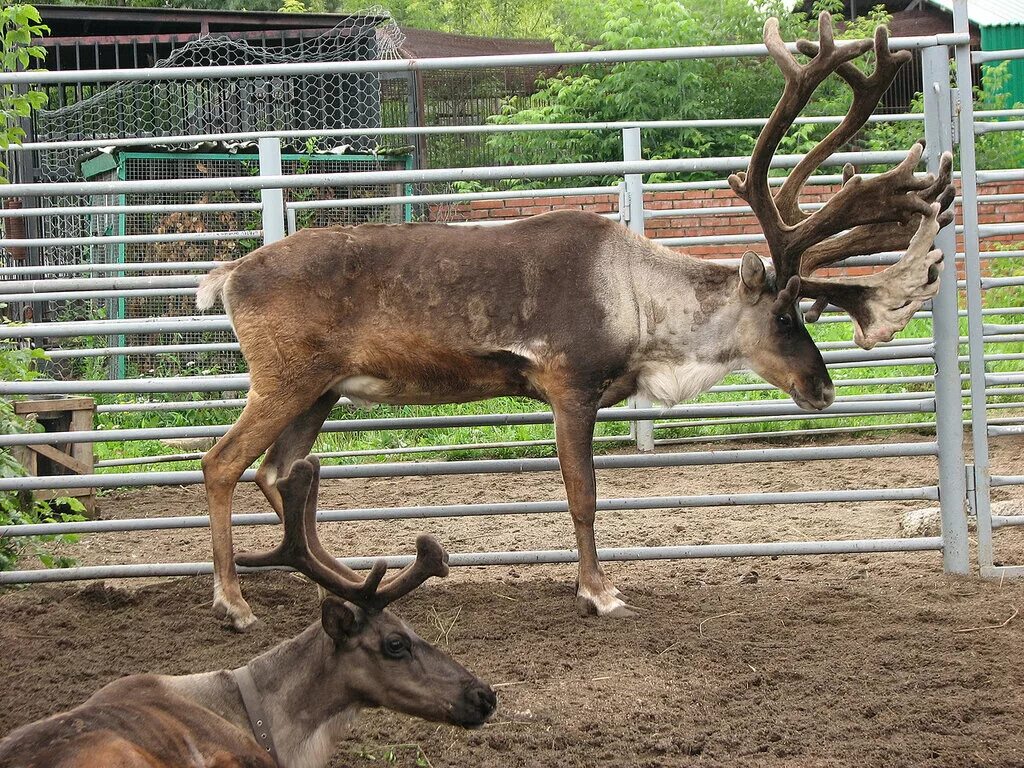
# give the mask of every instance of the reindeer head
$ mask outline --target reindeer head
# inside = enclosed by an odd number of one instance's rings
[[[275,483],[282,497],[284,516],[284,538],[276,549],[266,554],[239,554],[235,559],[240,566],[291,566],[331,593],[321,604],[321,626],[332,649],[328,654],[320,679],[329,688],[334,685],[344,697],[370,707],[383,707],[406,714],[465,727],[482,726],[497,706],[494,690],[446,654],[420,637],[402,620],[385,607],[410,592],[432,576],[442,577],[448,574],[447,554],[434,537],[422,535],[417,538],[417,553],[415,561],[385,580],[386,562],[379,559],[363,579],[329,555],[318,538],[315,519],[320,468],[318,459],[312,456],[295,462],[287,475]]]
[[[742,260],[738,290],[746,309],[740,317],[738,332],[742,353],[753,371],[770,383],[789,394],[800,407],[809,410],[822,410],[834,400],[834,388],[820,352],[810,337],[798,308],[800,277],[793,276],[780,291],[776,286],[774,276],[754,253],[746,252]]]
[[[804,184],[819,164],[851,139],[866,122],[910,52],[889,53],[886,28],[878,27],[874,40],[835,44],[829,13],[819,16],[819,43],[798,40],[796,49],[810,60],[801,65],[781,40],[777,18],[766,21],[763,41],[786,79],[783,95],[758,138],[746,172],[731,175],[728,181],[735,192],[750,204],[764,231],[774,270],[770,275],[754,254],[745,255],[741,269],[741,289],[751,302],[765,304],[758,328],[743,329],[747,355],[753,369],[771,383],[789,392],[802,408],[823,408],[833,400],[833,388],[820,356],[805,329],[795,304],[800,296],[816,300],[804,319],[812,323],[829,303],[849,311],[854,327],[854,341],[866,350],[893,337],[938,290],[942,253],[930,247],[938,230],[952,220],[951,154],[941,156],[938,175],[914,175],[925,149],[922,141],[914,145],[897,168],[867,179],[855,174],[853,166],[844,167],[842,188],[820,209],[808,214],[797,204]],[[853,91],[852,105],[843,120],[799,162],[776,192],[771,192],[768,173],[772,158],[786,132],[821,83],[833,72],[847,82]],[[898,263],[868,276],[812,279],[812,272],[849,257],[881,253],[888,250],[904,251]],[[874,71],[865,75],[852,61],[874,48]]]

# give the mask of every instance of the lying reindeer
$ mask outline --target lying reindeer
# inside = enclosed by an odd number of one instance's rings
[[[936,232],[952,219],[951,156],[942,156],[939,174],[915,175],[924,147],[917,143],[898,167],[868,179],[844,169],[844,185],[821,209],[808,214],[798,205],[802,187],[819,164],[855,137],[910,54],[889,52],[884,26],[871,41],[834,42],[829,14],[821,14],[818,43],[798,41],[805,65],[787,51],[775,18],[765,24],[764,41],[785,77],[785,91],[758,139],[746,172],[728,179],[735,192],[750,204],[765,234],[773,270],[748,251],[739,269],[679,254],[590,212],[558,211],[493,228],[418,224],[305,229],[209,273],[200,286],[196,305],[203,310],[222,300],[252,377],[248,401],[238,421],[203,458],[215,567],[214,610],[241,631],[256,621],[240,590],[232,559],[231,512],[234,488],[244,470],[266,451],[255,480],[280,515],[274,479],[309,451],[325,419],[341,396],[388,404],[458,403],[504,395],[528,396],[551,404],[556,446],[579,553],[577,604],[582,612],[622,616],[632,613],[599,563],[594,527],[597,500],[592,445],[597,410],[637,393],[669,405],[694,397],[734,370],[748,367],[810,410],[824,409],[834,401],[834,385],[797,309],[800,296],[816,300],[808,320],[831,302],[851,313],[855,342],[866,349],[892,338],[938,290],[942,253],[931,248]],[[797,165],[774,194],[769,185],[770,162],[787,130],[821,83],[834,72],[854,91],[850,109],[843,121]],[[893,250],[905,252],[899,262],[869,276],[814,278],[811,273],[849,257]],[[874,68],[866,75],[853,62],[874,47]]]
[[[420,638],[385,606],[415,589],[429,577],[448,574],[447,554],[432,536],[418,537],[416,561],[384,581],[386,564],[379,560],[363,580],[323,549],[314,527],[320,463],[313,457],[293,463],[289,474],[276,483],[284,507],[285,541],[270,554],[237,558],[241,565],[291,565],[333,594],[323,600],[321,621],[235,670],[181,676],[137,675],[113,681],[73,710],[18,728],[0,743],[0,768],[317,768],[326,765],[341,735],[362,707],[383,707],[410,715],[470,728],[482,725],[496,708],[496,696],[490,687],[437,648]]]

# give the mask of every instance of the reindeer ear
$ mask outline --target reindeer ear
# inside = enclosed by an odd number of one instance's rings
[[[357,633],[362,627],[362,611],[341,599],[333,596],[327,596],[322,602],[322,626],[325,632],[337,643],[343,642]]]
[[[764,263],[755,253],[748,251],[743,255],[740,270],[740,276],[742,288],[755,303],[764,291],[767,278]]]

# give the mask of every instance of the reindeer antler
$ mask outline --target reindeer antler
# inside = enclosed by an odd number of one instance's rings
[[[280,544],[272,551],[265,553],[249,553],[236,555],[235,560],[238,565],[253,567],[270,566],[289,566],[304,574],[328,591],[367,610],[378,611],[410,592],[432,576],[445,577],[449,570],[447,553],[432,535],[422,534],[416,540],[417,554],[413,562],[386,580],[387,563],[382,559],[376,561],[366,577],[360,578],[356,572],[334,559],[321,544],[316,529],[316,513],[320,468],[319,460],[313,455],[293,463],[287,475],[276,482],[276,486],[282,498],[284,517],[284,535]]]
[[[811,58],[804,66],[785,48],[776,18],[766,21],[763,41],[785,77],[784,93],[759,137],[746,172],[730,176],[729,181],[735,192],[750,204],[763,229],[775,269],[776,285],[789,291],[792,276],[801,276],[799,295],[818,299],[806,319],[813,320],[829,301],[850,311],[856,325],[855,342],[868,348],[900,331],[923,302],[936,294],[942,254],[930,250],[936,232],[952,220],[951,154],[941,156],[939,174],[914,174],[924,152],[924,142],[916,143],[896,168],[868,179],[858,176],[851,165],[844,167],[842,188],[820,209],[809,215],[799,209],[798,198],[807,179],[819,164],[853,137],[870,116],[901,66],[911,58],[909,51],[890,53],[886,28],[877,28],[873,40],[836,45],[830,15],[819,15],[819,43],[799,39],[796,50]],[[783,136],[820,84],[834,71],[853,89],[853,101],[845,118],[798,163],[774,196],[768,184],[769,164]],[[807,280],[815,270],[849,257],[906,249],[898,264],[866,278]],[[852,63],[854,59],[874,48],[875,68],[867,76]]]

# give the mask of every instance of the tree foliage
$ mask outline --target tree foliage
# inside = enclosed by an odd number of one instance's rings
[[[541,81],[534,97],[511,99],[491,121],[500,124],[550,122],[658,120],[724,120],[769,116],[782,90],[782,76],[770,58],[728,58],[590,65],[566,69]],[[743,0],[694,0],[688,3],[641,0],[610,0],[602,5],[602,27],[593,46],[566,38],[571,49],[622,49],[760,43],[764,21],[770,16],[779,17],[784,38],[815,37],[815,17],[789,13],[781,3],[769,2],[756,5]],[[555,134],[497,134],[489,140],[501,163],[526,155],[534,162],[621,160],[621,140],[616,131],[577,131]],[[756,128],[692,127],[644,131],[645,159],[744,155],[752,149],[758,132]],[[844,112],[850,101],[849,88],[834,76],[824,84],[807,114],[835,114]],[[815,126],[796,126],[783,143],[782,151],[801,151],[816,143],[828,129]],[[842,37],[868,37],[876,24],[889,22],[884,10],[879,9],[855,23],[846,25]],[[820,2],[815,10],[841,10],[841,4]]]
[[[49,30],[41,21],[38,10],[29,4],[18,3],[0,6],[0,69],[8,72],[31,69],[36,62],[45,59],[45,49],[35,41]],[[0,152],[25,139],[25,131],[21,123],[32,111],[46,104],[46,94],[37,90],[20,90],[14,84],[1,84],[0,89]],[[0,160],[0,183],[6,183],[6,165]]]

